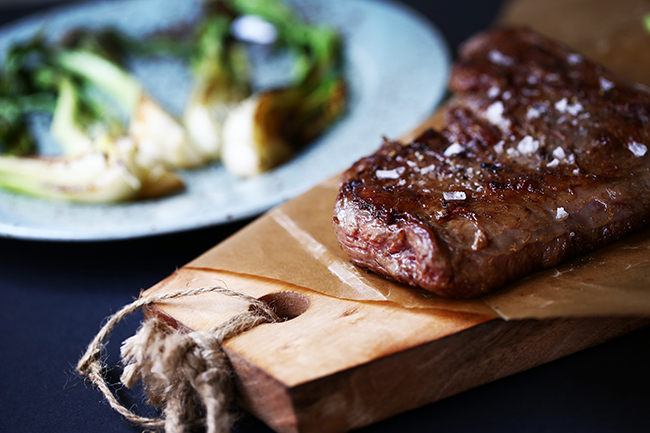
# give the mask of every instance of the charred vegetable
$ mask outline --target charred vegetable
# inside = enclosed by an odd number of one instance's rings
[[[87,202],[110,202],[162,195],[183,187],[180,179],[172,170],[198,167],[221,158],[229,171],[238,176],[252,176],[273,168],[287,160],[304,145],[319,136],[341,116],[346,107],[346,87],[342,71],[341,40],[337,32],[329,28],[305,23],[285,4],[276,0],[206,0],[203,14],[194,36],[194,49],[161,37],[143,45],[114,30],[91,31],[76,29],[56,44],[39,35],[10,49],[0,76],[0,173],[0,186],[40,197]],[[191,50],[190,64],[195,80],[181,123],[148,95],[142,83],[124,67],[127,53],[160,54],[161,50],[173,55]],[[290,52],[294,60],[293,83],[283,88],[267,89],[253,93],[245,41],[234,28],[244,20],[265,32],[265,41]],[[29,127],[31,114],[37,111],[52,112],[51,134],[60,145],[64,155],[57,158],[24,157],[37,150]]]
[[[224,138],[223,161],[227,169],[238,176],[253,176],[270,169],[286,161],[300,148],[321,134],[341,116],[345,109],[346,87],[342,72],[341,41],[337,32],[327,27],[309,25],[298,19],[288,7],[276,1],[244,0],[231,0],[230,5],[240,14],[253,14],[274,25],[278,31],[278,41],[292,51],[296,60],[295,79],[292,85],[284,88],[261,91],[251,96],[228,116],[224,126]]]
[[[244,45],[231,36],[231,27],[234,16],[222,2],[211,2],[206,4],[204,18],[197,31],[197,47],[193,56],[191,65],[194,75],[194,86],[184,113],[183,120],[193,144],[209,159],[216,160],[220,158],[222,143],[222,126],[229,112],[250,94],[248,63]]]
[[[71,49],[67,49],[58,54],[57,60],[65,70],[102,91],[117,104],[128,120],[128,134],[138,143],[138,158],[142,164],[147,165],[161,162],[170,168],[193,168],[204,164],[208,160],[190,141],[182,125],[146,93],[141,83],[131,74],[120,66],[112,49],[99,49],[105,47],[98,41],[94,43],[83,43],[83,38]],[[99,47],[93,51],[86,47]]]
[[[160,166],[144,167],[136,161],[137,147],[128,137],[113,141],[105,137],[97,141],[95,151],[78,155],[58,158],[39,158],[7,156],[0,156],[0,187],[43,198],[75,202],[94,203],[120,202],[137,198],[150,198],[166,194],[182,186],[178,177]]]
[[[53,111],[51,130],[53,136],[60,144],[64,155],[57,158],[21,158],[10,155],[0,157],[0,186],[27,194],[53,199],[84,202],[115,202],[133,198],[158,196],[183,187],[179,177],[161,165],[160,151],[155,157],[144,158],[141,144],[128,137],[118,115],[98,92],[103,89],[127,110],[141,101],[134,102],[136,97],[141,98],[142,88],[136,80],[108,59],[90,51],[76,51],[47,43],[42,36],[38,35],[30,41],[16,45],[8,55],[5,82],[13,84],[11,92],[3,92],[12,98],[11,103],[2,107],[13,117],[2,115],[15,123],[6,122],[19,131],[25,141],[33,146],[33,139],[27,126],[26,116],[36,109]]]

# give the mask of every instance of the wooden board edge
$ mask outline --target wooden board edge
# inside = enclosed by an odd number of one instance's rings
[[[649,325],[650,317],[640,318],[601,318],[505,321],[494,319],[459,333],[430,342],[315,381],[297,386],[289,390],[297,421],[297,430],[276,429],[281,433],[340,433],[369,425],[407,411],[432,403],[473,388],[549,362],[599,344]]]
[[[340,372],[292,387],[286,385],[239,353],[224,347],[236,375],[239,401],[240,406],[279,433],[340,433],[369,425],[396,415],[440,400],[476,387],[549,362],[650,325],[650,317],[632,318],[608,318],[595,318],[504,321],[500,319],[493,319],[452,335],[437,339]],[[155,305],[144,309],[145,320],[156,316],[184,333],[191,330]]]

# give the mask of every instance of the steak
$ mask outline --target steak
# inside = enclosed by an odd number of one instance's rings
[[[570,257],[604,245],[646,225],[650,215],[650,91],[642,85],[629,83],[566,47],[528,29],[505,28],[478,35],[465,44],[453,68],[450,85],[455,95],[447,110],[441,131],[429,130],[409,144],[386,141],[376,153],[358,161],[343,174],[334,211],[333,224],[340,245],[355,264],[389,278],[449,297],[469,298],[483,295],[525,274],[554,265]]]

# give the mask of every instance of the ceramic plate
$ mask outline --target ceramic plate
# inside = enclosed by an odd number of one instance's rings
[[[52,202],[18,195],[0,189],[0,236],[44,240],[99,240],[122,239],[169,233],[204,227],[255,216],[282,202],[299,194],[348,167],[353,162],[378,148],[383,137],[396,138],[427,119],[444,95],[450,64],[447,48],[438,31],[422,17],[398,4],[374,0],[305,0],[294,2],[297,9],[312,22],[324,22],[335,26],[344,34],[346,71],[350,89],[350,102],[348,114],[323,136],[283,166],[258,177],[242,180],[233,177],[219,164],[181,174],[188,188],[183,193],[162,199],[114,205],[83,205]],[[4,56],[10,44],[28,38],[41,28],[48,34],[56,37],[71,28],[114,26],[132,35],[141,36],[190,22],[198,16],[201,1],[155,0],[119,0],[87,4],[58,10],[17,23],[0,31],[0,56]],[[133,65],[136,74],[143,80],[148,91],[174,114],[180,114],[191,85],[191,78],[183,63],[169,59],[138,61]],[[48,133],[38,134],[40,144],[46,153],[51,145]],[[47,131],[47,119],[41,119],[40,131]],[[263,81],[272,71],[266,71],[256,79]],[[35,128],[39,130],[37,118]]]

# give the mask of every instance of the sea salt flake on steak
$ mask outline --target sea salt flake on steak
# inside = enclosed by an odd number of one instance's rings
[[[492,62],[499,65],[507,66],[511,66],[514,62],[512,58],[506,56],[498,50],[494,49],[494,50],[489,51],[488,56],[491,62]]]
[[[556,158],[562,160],[566,158],[566,154],[563,148],[559,146],[553,150],[552,155]]]
[[[541,113],[540,114],[540,110],[534,107],[530,107],[527,112],[526,117],[528,119],[532,119],[539,118]]]
[[[614,87],[614,83],[611,81],[601,76],[600,78],[599,76],[599,82],[600,88],[604,91],[602,92],[606,92],[610,90]]]
[[[512,158],[515,158],[520,156],[521,154],[519,150],[514,148],[509,148],[506,150],[506,154]]]
[[[567,106],[568,105],[567,98],[564,98],[559,101],[555,103],[555,109],[562,113],[566,112]]]
[[[429,130],[410,143],[386,142],[378,151],[356,162],[343,174],[332,221],[339,244],[355,264],[396,281],[421,288],[443,296],[464,298],[484,295],[530,272],[550,267],[570,257],[598,248],[644,226],[650,221],[650,155],[647,148],[650,138],[650,93],[645,87],[629,84],[597,65],[562,45],[527,29],[498,29],[479,35],[465,44],[452,71],[450,86],[456,95],[447,106],[444,123],[439,131]],[[543,120],[528,115],[531,107],[543,108]],[[501,88],[501,100],[496,101],[488,94],[493,87]],[[541,78],[532,88],[528,81],[530,76]],[[608,82],[616,86],[605,94]]]
[[[396,167],[398,168],[387,170],[381,170],[383,169],[376,170],[375,175],[380,179],[398,179],[405,170],[405,167]]]
[[[461,201],[466,200],[467,196],[465,192],[461,191],[452,191],[450,192],[443,192],[443,198],[448,201]]]
[[[644,144],[633,141],[628,144],[628,146],[629,150],[637,157],[641,157],[645,155],[648,149],[647,148]]]
[[[504,104],[500,101],[496,101],[489,106],[485,112],[485,116],[488,121],[494,125],[500,125],[504,124],[507,120],[503,118],[504,108]]]
[[[458,143],[453,143],[443,152],[444,156],[449,157],[465,152],[465,148]]]
[[[567,61],[571,64],[577,64],[581,62],[583,58],[582,57],[580,54],[574,53],[569,53],[567,57]]]
[[[565,207],[558,207],[556,210],[556,214],[555,219],[559,220],[563,220],[567,218],[569,216],[568,212],[563,208]]]
[[[533,154],[538,150],[539,146],[539,141],[533,139],[533,136],[527,135],[518,143],[517,148],[518,151],[523,154]]]

